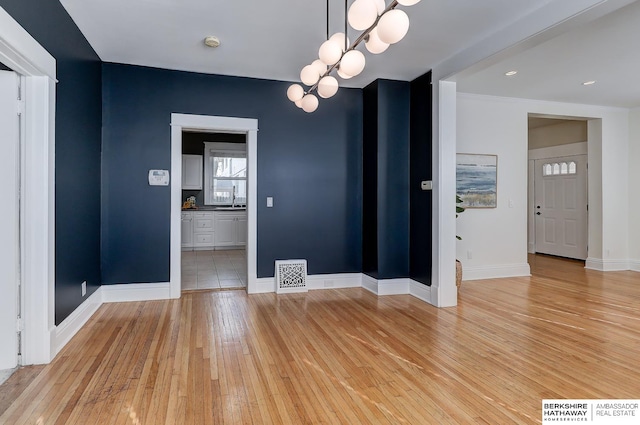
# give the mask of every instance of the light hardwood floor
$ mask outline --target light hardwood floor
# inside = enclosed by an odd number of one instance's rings
[[[584,270],[582,263],[537,256],[530,259],[536,277],[463,282],[457,308],[436,309],[410,296],[377,297],[363,289],[324,290],[294,295],[265,294],[248,296],[242,291],[194,292],[184,294],[181,300],[114,304],[104,305],[49,366],[23,369],[0,388],[0,423],[5,424],[360,424],[530,424],[540,423],[542,398],[640,398],[640,274],[632,272],[603,273]]]

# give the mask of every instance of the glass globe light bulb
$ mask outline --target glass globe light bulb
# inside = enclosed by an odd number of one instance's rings
[[[302,70],[300,74],[300,78],[303,83],[308,86],[313,86],[319,79],[320,75],[317,70],[313,65],[306,65]]]
[[[338,82],[336,78],[332,76],[326,76],[319,80],[317,90],[319,96],[323,98],[329,98],[333,96],[337,93],[339,87]]]
[[[355,30],[361,31],[370,27],[375,21],[378,15],[376,3],[372,0],[355,0],[348,11],[348,22]]]
[[[394,9],[382,15],[382,16],[378,22],[377,29],[378,36],[383,43],[392,44],[399,42],[407,33],[409,26],[409,19],[407,15],[404,11],[398,9]]]
[[[346,80],[352,78],[352,76],[345,73],[339,68],[337,70],[338,77],[339,75],[341,78]]]
[[[378,54],[382,53],[388,49],[389,44],[382,42],[379,37],[376,26],[368,35],[368,37],[365,43],[365,46],[368,51],[373,54]]]
[[[316,59],[311,65],[315,68],[320,76],[324,74],[327,70],[327,65],[323,63],[320,59]]]
[[[340,68],[342,72],[348,75],[355,76],[361,73],[365,66],[365,62],[366,62],[364,54],[358,50],[351,50],[345,53],[340,63]]]
[[[416,4],[421,0],[398,0],[398,3],[404,6],[411,6]]]
[[[346,51],[345,50],[345,37],[344,33],[340,32],[333,34],[330,38],[331,41],[333,41],[337,42],[340,47],[342,52]],[[350,41],[348,37],[346,43],[348,47],[350,45]]]
[[[320,47],[318,52],[320,61],[329,66],[335,64],[340,58],[342,54],[342,47],[339,43],[331,39],[324,42]]]
[[[303,97],[301,102],[303,110],[308,113],[314,112],[317,109],[319,102],[316,96],[312,94],[308,94]]]
[[[287,90],[287,96],[290,101],[294,102],[301,99],[304,95],[304,89],[298,84],[292,84]]]

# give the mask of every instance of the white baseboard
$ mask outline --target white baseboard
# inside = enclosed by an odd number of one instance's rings
[[[362,275],[359,273],[345,273],[341,274],[327,274],[307,275],[307,287],[309,290],[330,289],[361,287],[362,285]],[[272,276],[268,278],[258,278],[256,281],[255,289],[252,293],[265,293],[276,292],[276,285],[275,280]]]
[[[105,285],[101,285],[103,303],[122,302],[145,301],[171,299],[170,282],[163,282],[161,283],[137,283],[127,284]]]
[[[586,259],[585,268],[600,271],[620,271],[631,270],[631,265],[629,260],[615,259],[601,259],[590,257]]]
[[[378,280],[378,296],[409,294],[410,282],[410,278],[398,278],[394,279],[386,279]]]
[[[630,260],[629,262],[630,270],[633,271],[640,272],[640,260]]]
[[[363,273],[362,278],[362,287],[367,290],[379,296],[409,294],[410,292],[410,284],[411,280],[408,278],[384,279],[379,280]]]
[[[18,368],[19,367],[16,367],[12,369],[8,369],[0,370],[0,385],[4,383]]]
[[[409,294],[427,303],[431,304],[431,286],[428,286],[413,280],[410,280]]]
[[[101,289],[100,287],[77,308],[61,323],[56,327],[53,333],[53,357],[59,353],[62,349],[84,325],[98,309],[103,304]]]
[[[276,291],[275,279],[273,276],[268,278],[257,278],[256,281],[255,289],[252,293],[270,293]]]
[[[377,295],[378,293],[378,280],[368,275],[364,274],[362,274],[361,283],[363,288]]]
[[[535,254],[535,244],[533,243],[528,243],[528,253],[531,254]]]
[[[463,280],[473,280],[510,277],[530,276],[530,268],[528,263],[521,264],[510,264],[500,265],[480,266],[472,267],[463,265]]]
[[[361,287],[362,285],[362,273],[344,273],[342,274],[327,274],[307,275],[307,286],[309,290],[346,288]]]

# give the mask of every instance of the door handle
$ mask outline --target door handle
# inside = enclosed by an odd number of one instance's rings
[[[535,207],[538,209],[540,209],[542,207],[538,205],[538,206]]]
[[[541,215],[541,212],[536,212],[536,215]]]

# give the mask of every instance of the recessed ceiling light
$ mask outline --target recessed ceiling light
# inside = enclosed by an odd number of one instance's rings
[[[586,81],[582,83],[582,85],[587,86],[595,84],[597,82],[594,80],[589,80],[591,81]]]
[[[507,72],[506,71],[505,76],[513,76],[517,74],[519,72],[515,70],[512,70]]]
[[[209,47],[215,48],[219,46],[220,44],[220,42],[218,38],[214,36],[207,36],[204,40],[204,44]]]

